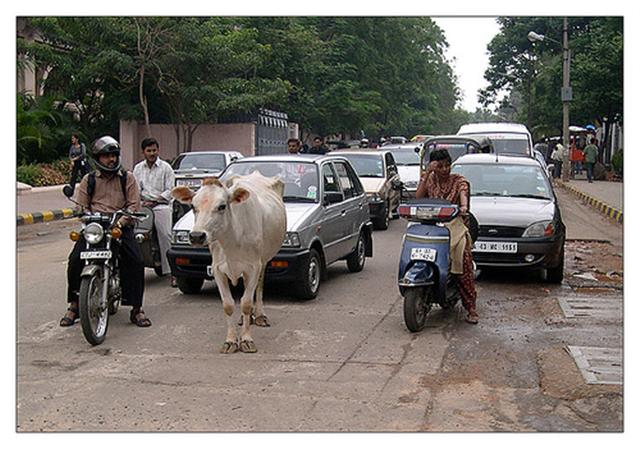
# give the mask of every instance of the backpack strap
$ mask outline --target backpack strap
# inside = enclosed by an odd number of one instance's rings
[[[93,171],[88,174],[88,183],[87,187],[88,203],[91,204],[95,188],[96,181],[95,177],[97,172]],[[122,169],[122,173],[123,174],[119,175],[121,187],[126,204],[127,196],[127,192],[126,188],[127,180],[127,171]]]

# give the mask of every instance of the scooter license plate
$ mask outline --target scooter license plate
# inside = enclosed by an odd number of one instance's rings
[[[411,260],[421,260],[425,261],[432,262],[436,260],[437,250],[430,248],[411,248]]]
[[[80,257],[80,258],[84,260],[89,259],[108,259],[112,257],[112,252],[109,250],[105,250],[103,251],[85,251],[81,252]]]

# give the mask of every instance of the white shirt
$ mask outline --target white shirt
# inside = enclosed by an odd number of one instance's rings
[[[140,187],[141,197],[143,201],[154,201],[164,203],[168,203],[171,199],[171,191],[175,183],[175,176],[172,168],[168,163],[158,158],[150,168],[146,160],[139,162],[134,168],[133,173]]]

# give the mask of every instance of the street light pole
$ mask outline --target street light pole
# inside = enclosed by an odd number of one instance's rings
[[[563,106],[563,145],[565,149],[563,157],[562,172],[562,181],[566,182],[569,181],[571,169],[569,159],[570,148],[569,145],[569,106],[572,99],[572,91],[570,85],[570,53],[568,41],[568,20],[565,16],[563,23],[563,87],[561,95]]]

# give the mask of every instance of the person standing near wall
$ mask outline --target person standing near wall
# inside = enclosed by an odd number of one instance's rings
[[[594,166],[597,161],[598,157],[598,148],[596,145],[596,138],[591,138],[590,144],[585,147],[584,152],[584,156],[587,172],[587,178],[589,183],[593,183],[593,170]]]
[[[75,190],[75,184],[91,171],[89,164],[86,158],[86,149],[85,144],[80,142],[79,135],[75,133],[71,135],[71,145],[69,149],[69,157],[73,165],[71,177],[70,181],[71,191]]]

